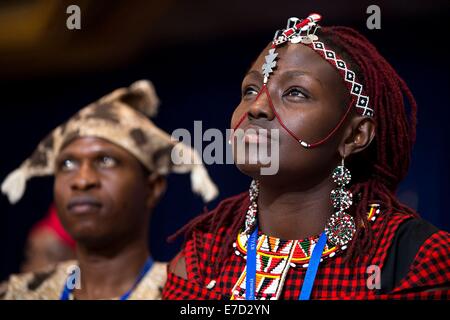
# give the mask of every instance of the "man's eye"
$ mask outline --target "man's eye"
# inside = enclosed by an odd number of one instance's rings
[[[113,158],[109,156],[104,156],[99,159],[99,163],[100,167],[105,168],[109,168],[114,167],[117,163],[117,161]]]
[[[66,159],[61,162],[60,169],[64,171],[68,171],[73,170],[76,166],[76,164],[74,160],[70,159]]]

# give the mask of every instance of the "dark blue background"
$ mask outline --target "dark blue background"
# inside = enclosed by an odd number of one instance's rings
[[[2,95],[0,126],[1,147],[0,180],[20,164],[32,152],[39,141],[51,130],[69,117],[81,107],[120,86],[125,86],[138,79],[147,78],[153,81],[162,102],[159,114],[154,121],[169,133],[178,128],[186,128],[193,132],[193,120],[203,120],[203,130],[210,128],[218,128],[224,131],[229,125],[230,116],[240,99],[240,83],[247,69],[263,47],[271,40],[275,28],[285,26],[285,18],[276,25],[224,36],[217,34],[211,37],[144,49],[139,56],[122,67],[104,71],[35,76],[22,79],[4,80],[0,83]],[[416,207],[422,216],[440,228],[450,231],[450,219],[447,208],[450,188],[448,123],[449,115],[449,73],[448,54],[442,41],[449,36],[443,36],[448,29],[442,19],[426,30],[416,28],[418,19],[423,18],[417,11],[410,18],[399,21],[388,19],[383,20],[382,30],[366,30],[364,19],[332,22],[353,25],[375,43],[409,85],[419,104],[417,141],[409,174],[399,189],[399,196],[411,205]],[[25,196],[16,206],[10,206],[5,196],[0,196],[0,280],[17,271],[23,256],[23,246],[30,227],[44,215],[52,199],[52,177],[30,180]],[[191,195],[188,175],[173,175],[168,178],[168,191],[156,209],[151,227],[151,249],[156,259],[169,260],[179,248],[180,240],[170,245],[165,242],[167,237],[204,209],[199,198]],[[249,180],[232,165],[212,165],[207,168],[221,190],[219,200],[247,189]],[[284,16],[300,15],[306,12],[289,13]],[[217,204],[217,200],[207,206],[211,209]]]

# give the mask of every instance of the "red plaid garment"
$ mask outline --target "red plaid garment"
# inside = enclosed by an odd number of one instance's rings
[[[396,231],[401,224],[412,216],[393,213],[388,216],[381,212],[372,224],[375,252],[372,259],[367,256],[360,257],[349,265],[344,264],[342,253],[325,260],[320,264],[312,292],[311,299],[448,299],[450,295],[450,233],[439,231],[433,234],[423,243],[416,255],[407,274],[399,284],[388,294],[376,294],[375,290],[369,289],[367,282],[370,275],[366,271],[368,266],[373,265],[379,266],[382,272],[385,260]],[[196,231],[186,243],[182,251],[186,261],[188,280],[183,279],[169,272],[166,285],[163,291],[163,299],[187,299],[196,300],[215,299],[230,299],[232,289],[245,267],[246,263],[244,258],[233,253],[221,265],[219,276],[215,276],[211,267],[224,238],[228,232],[228,228],[222,228],[219,233],[215,235],[206,232]],[[306,268],[289,268],[280,299],[298,299],[306,272]],[[248,198],[242,194],[226,200],[218,206],[217,210],[247,210]],[[208,285],[214,280],[216,285],[208,290]],[[383,232],[379,232],[384,223],[388,224]],[[207,253],[212,249],[212,254]]]

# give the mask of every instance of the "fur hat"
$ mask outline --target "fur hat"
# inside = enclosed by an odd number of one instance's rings
[[[151,172],[156,172],[162,175],[166,175],[172,172],[179,173],[191,172],[191,182],[193,191],[202,196],[205,202],[209,201],[216,197],[218,193],[217,187],[211,180],[198,155],[195,150],[181,143],[172,140],[169,134],[159,128],[148,118],[156,115],[159,103],[157,95],[151,82],[146,80],[140,80],[125,88],[117,89],[80,110],[66,122],[56,128],[43,140],[39,144],[31,156],[22,163],[20,167],[8,175],[1,186],[1,191],[8,196],[10,203],[15,203],[20,200],[25,191],[27,180],[33,177],[50,175],[54,174],[56,159],[63,146],[78,137],[98,137],[113,143],[127,150],[133,155]],[[188,163],[177,164],[172,161],[171,153],[178,154],[182,153],[185,160],[188,156],[192,161]]]

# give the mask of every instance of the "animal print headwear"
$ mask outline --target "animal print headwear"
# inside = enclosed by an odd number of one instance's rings
[[[133,155],[151,172],[156,172],[163,176],[172,172],[177,173],[191,173],[191,184],[194,192],[201,195],[205,202],[210,201],[217,196],[218,191],[201,162],[199,155],[195,150],[181,143],[172,140],[169,134],[157,127],[148,117],[154,116],[157,112],[159,101],[151,82],[144,80],[133,83],[130,87],[117,89],[85,107],[78,112],[66,122],[56,128],[41,142],[31,156],[22,163],[20,167],[8,175],[1,186],[1,191],[8,196],[9,201],[13,204],[20,200],[25,191],[27,180],[33,177],[51,175],[55,172],[55,160],[62,148],[73,139],[81,137],[95,137],[102,138],[127,150]],[[189,163],[171,159],[171,154],[178,155],[182,154],[184,159],[191,159]]]

